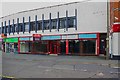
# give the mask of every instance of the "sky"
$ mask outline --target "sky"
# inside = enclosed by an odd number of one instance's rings
[[[101,1],[101,2],[106,0],[0,0],[0,18],[11,14],[23,11],[28,10],[39,8],[49,6],[61,4],[73,2],[82,1],[91,1],[95,2],[96,1]]]

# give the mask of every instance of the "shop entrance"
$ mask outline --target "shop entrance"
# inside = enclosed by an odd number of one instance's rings
[[[58,41],[51,41],[50,44],[50,54],[58,54],[60,50],[59,51],[59,46],[60,46]]]
[[[101,34],[100,35],[100,54],[102,54],[106,55],[106,40],[107,34],[105,33]]]

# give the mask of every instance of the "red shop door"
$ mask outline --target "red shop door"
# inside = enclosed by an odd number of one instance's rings
[[[51,41],[50,44],[50,54],[58,54],[59,52],[59,46],[57,41]]]

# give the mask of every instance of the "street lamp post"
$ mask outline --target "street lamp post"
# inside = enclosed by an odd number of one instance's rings
[[[110,13],[109,8],[109,0],[107,0],[107,32],[106,45],[106,60],[110,59],[109,58],[109,11]]]

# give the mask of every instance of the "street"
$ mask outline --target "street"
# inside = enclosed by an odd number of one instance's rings
[[[4,76],[8,76],[16,78],[118,78],[119,73],[120,75],[119,69],[120,69],[118,65],[118,61],[116,60],[105,60],[104,58],[95,56],[67,56],[43,55],[19,54],[12,54],[8,53],[6,54],[2,54],[2,75]]]

